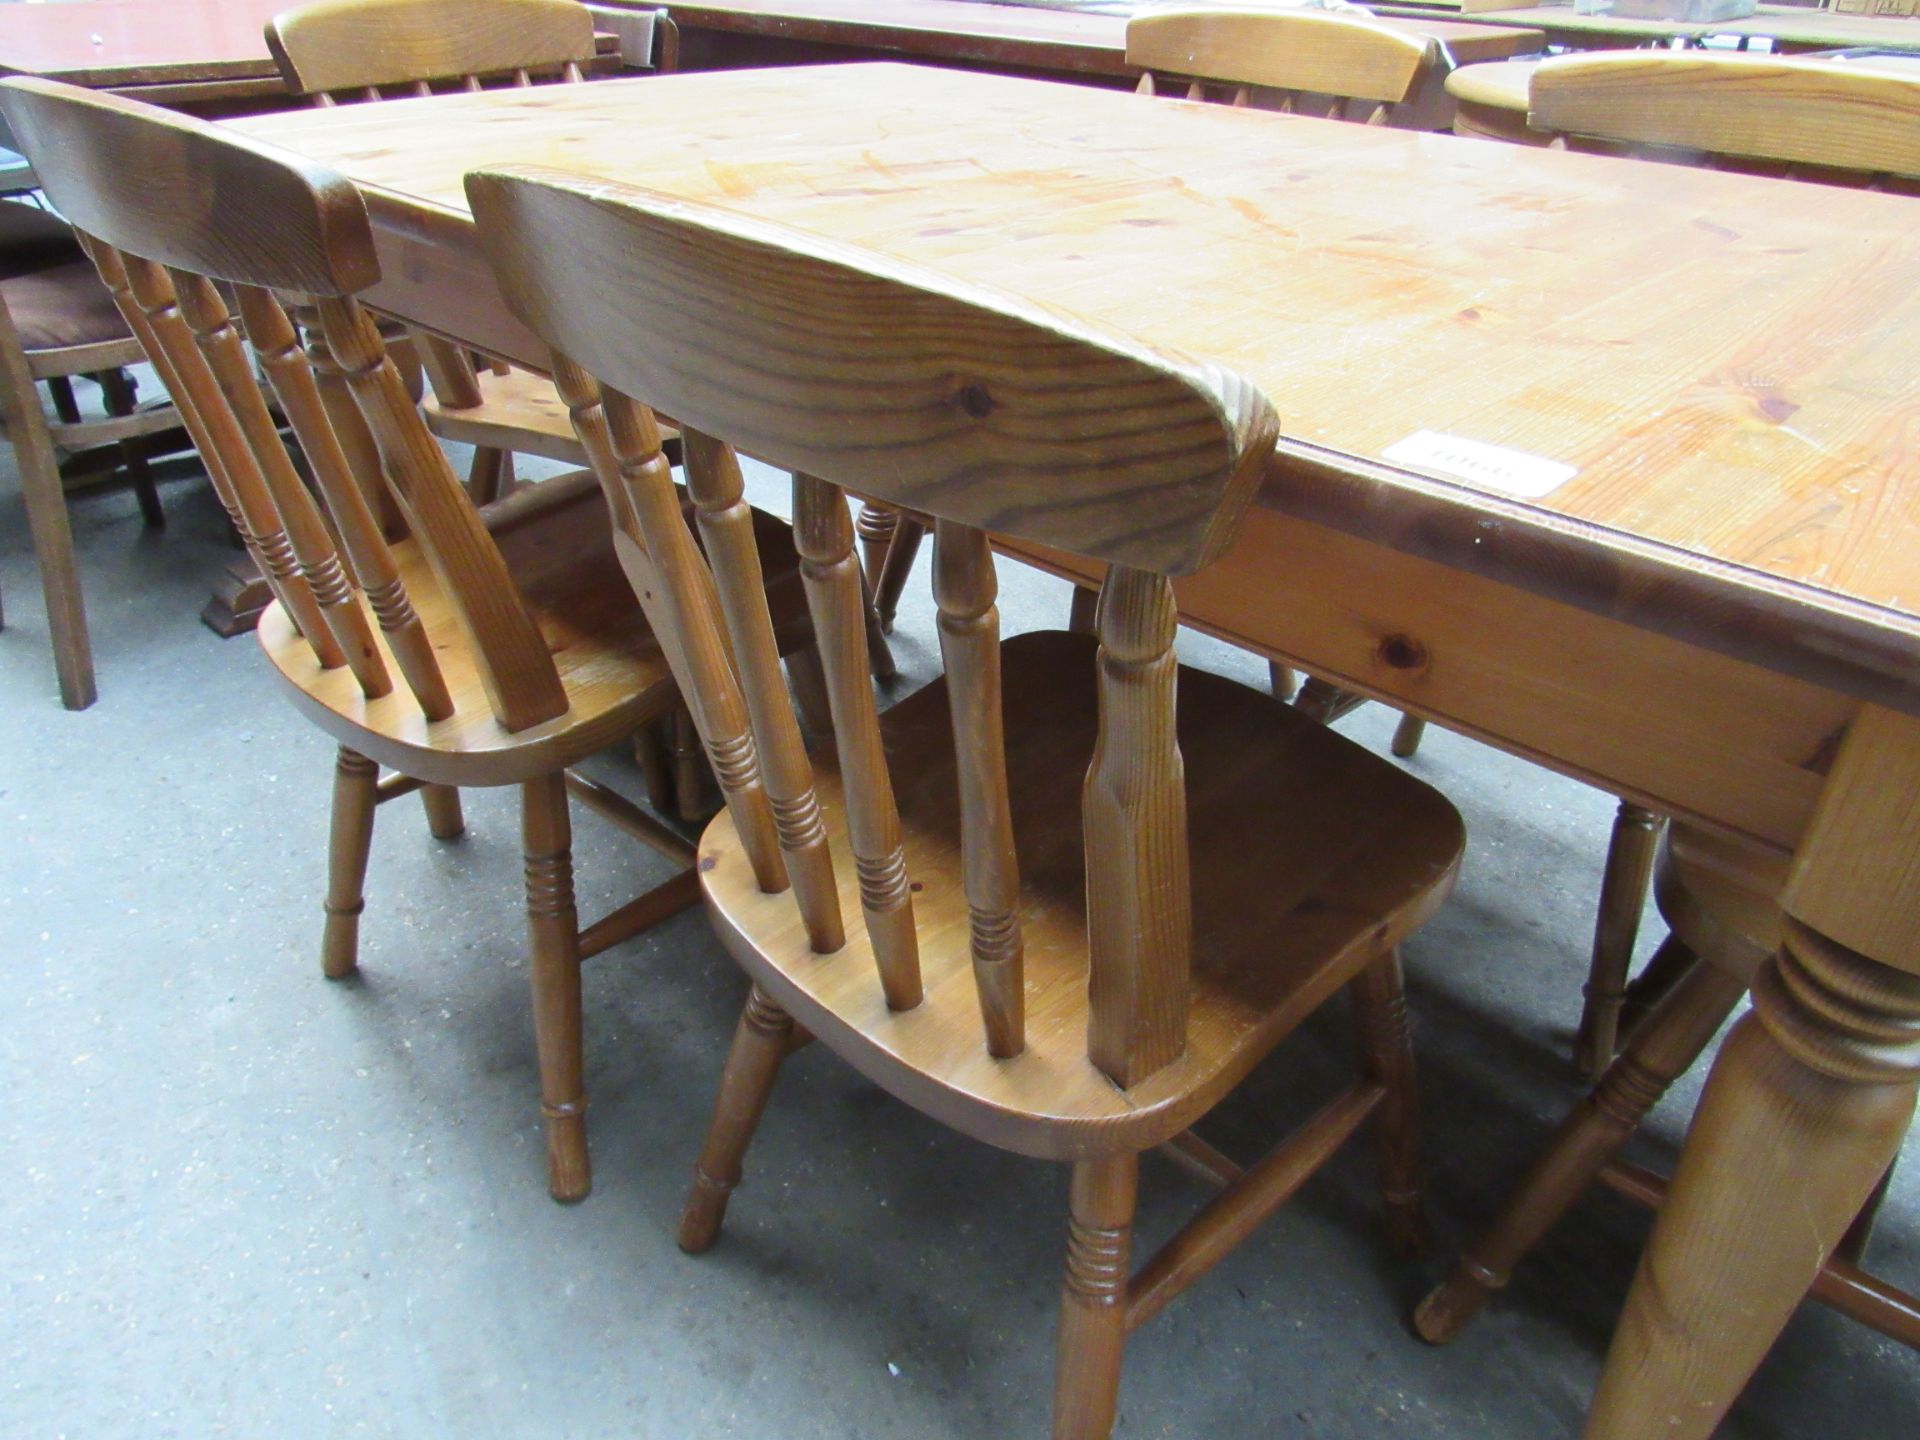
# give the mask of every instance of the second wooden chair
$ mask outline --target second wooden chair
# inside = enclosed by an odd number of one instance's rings
[[[1177,665],[1171,576],[1203,567],[1226,545],[1260,480],[1277,431],[1267,403],[1239,377],[1158,355],[1013,300],[740,217],[605,183],[535,172],[470,175],[468,195],[508,304],[555,349],[604,479],[615,481],[662,580],[651,599],[711,748],[759,756],[762,771],[703,836],[699,872],[716,931],[753,980],[680,1228],[684,1250],[711,1246],[783,1055],[811,1036],[907,1103],[978,1140],[1073,1166],[1053,1417],[1056,1437],[1104,1437],[1113,1423],[1124,1338],[1224,1257],[1369,1118],[1381,1139],[1381,1184],[1395,1240],[1410,1250],[1423,1238],[1412,1068],[1397,949],[1449,890],[1463,841],[1459,817],[1438,793],[1259,692]],[[860,577],[844,486],[936,519],[933,572],[946,677],[879,716],[864,662]],[[1266,1157],[1242,1171],[1190,1129],[1310,1013],[1345,987],[1361,1028],[1359,1080]],[[795,472],[796,532],[833,710],[835,746],[807,754],[778,674],[731,451],[721,438]],[[1053,632],[1001,643],[987,527],[1109,563],[1095,639]],[[1128,1274],[1139,1154],[1171,1145],[1227,1189],[1132,1276]],[[641,400],[681,418],[705,558],[667,494]],[[672,324],[673,347],[641,340]]]
[[[589,1191],[579,964],[698,898],[687,869],[591,926],[578,924],[572,876],[569,792],[684,867],[692,848],[643,812],[566,769],[674,707],[679,693],[623,567],[644,561],[619,552],[594,478],[582,472],[527,489],[483,514],[472,505],[384,352],[377,325],[355,297],[381,275],[364,202],[344,176],[216,127],[149,106],[43,80],[0,83],[0,103],[55,202],[70,218],[193,433],[217,490],[279,597],[262,618],[257,637],[292,703],[338,743],[321,962],[331,979],[354,973],[375,806],[420,789],[434,835],[448,839],[463,827],[456,786],[513,786],[520,790],[534,1018],[552,1195],[573,1201]],[[766,516],[747,521],[788,647],[807,638],[789,531]],[[293,296],[318,317],[314,361],[343,371],[353,403],[328,410],[281,298]],[[324,514],[295,469],[257,385],[239,326],[271,379],[326,505]],[[378,495],[397,501],[412,538],[390,544],[375,515]]]

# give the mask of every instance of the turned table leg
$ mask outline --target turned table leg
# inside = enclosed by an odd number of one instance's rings
[[[1781,897],[1785,915],[1781,948],[1754,978],[1753,1011],[1735,1027],[1713,1066],[1669,1192],[1640,1265],[1589,1414],[1585,1440],[1703,1440],[1711,1434],[1876,1186],[1910,1125],[1920,1078],[1920,865],[1920,720],[1867,706],[1850,728]]]

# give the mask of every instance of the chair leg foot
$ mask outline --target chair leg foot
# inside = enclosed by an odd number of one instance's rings
[[[425,783],[419,790],[431,833],[436,840],[449,841],[460,837],[465,829],[463,812],[458,789],[452,786]]]
[[[1392,738],[1390,749],[1395,757],[1403,759],[1412,758],[1418,751],[1427,723],[1424,719],[1410,714],[1402,714]]]
[[[1051,1434],[1055,1440],[1106,1440],[1114,1423],[1127,1324],[1127,1294],[1132,1226],[1137,1191],[1138,1155],[1126,1154],[1076,1162],[1072,1176],[1067,1265],[1062,1293]]]
[[[582,1005],[578,927],[572,875],[570,820],[564,778],[558,772],[525,783],[522,788],[526,894],[532,952],[532,991],[535,1031],[548,1148],[549,1190],[555,1201],[571,1202],[586,1198],[592,1184],[586,1137],[582,1045]]]
[[[751,991],[735,1031],[705,1143],[697,1161],[678,1230],[678,1245],[687,1254],[703,1254],[718,1238],[731,1192],[741,1179],[741,1163],[771,1093],[781,1061],[789,1051],[795,1028],[793,1020],[756,985]]]
[[[364,909],[363,888],[369,857],[377,799],[377,766],[369,759],[342,745],[337,755],[330,830],[329,869],[322,948],[322,972],[328,979],[341,979],[356,973],[359,918]]]

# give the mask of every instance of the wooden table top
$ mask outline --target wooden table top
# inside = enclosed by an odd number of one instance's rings
[[[291,0],[93,0],[86,4],[0,5],[0,74],[37,74],[95,88],[190,82],[276,74],[263,37],[266,21],[290,5]]]
[[[684,28],[901,51],[923,57],[1067,70],[1093,74],[1133,74],[1124,61],[1126,20],[1122,16],[982,3],[977,0],[702,0],[693,4],[667,0],[668,13]],[[1441,41],[1461,64],[1540,49],[1544,38],[1517,26],[1503,28],[1442,18],[1420,17],[1396,22]],[[595,0],[599,3],[659,9],[653,0]]]
[[[866,65],[701,74],[258,116],[237,127],[336,165],[364,186],[380,225],[440,245],[473,247],[461,176],[482,163],[568,168],[736,207],[1017,293],[1245,372],[1273,398],[1287,435],[1264,503],[1856,694],[1920,708],[1920,203],[1871,191],[1821,190],[1817,205],[1767,179],[924,68]],[[1504,448],[1488,484],[1461,480],[1455,439],[1423,442],[1440,459],[1388,461],[1422,431]],[[1572,475],[1537,499],[1502,492],[1556,466]]]

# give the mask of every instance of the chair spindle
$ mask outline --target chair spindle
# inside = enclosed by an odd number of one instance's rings
[[[809,607],[827,683],[851,841],[867,927],[888,1006],[895,1010],[912,1009],[922,998],[918,946],[900,822],[883,749],[868,662],[866,615],[860,568],[854,554],[854,532],[843,489],[820,478],[794,474],[794,530]]]
[[[1192,925],[1184,769],[1175,733],[1176,611],[1171,582],[1164,576],[1117,565],[1109,570],[1098,607],[1100,724],[1095,752],[1083,789],[1083,831],[1088,874],[1115,878],[1089,890],[1089,1057],[1116,1084],[1128,1088],[1177,1058],[1185,1047]]]
[[[734,654],[780,844],[812,950],[823,954],[838,951],[845,943],[844,925],[829,849],[804,742],[782,676],[751,511],[744,498],[743,479],[732,448],[698,431],[683,430],[688,486]]]
[[[694,716],[726,804],[740,832],[761,890],[775,894],[788,886],[755,743],[719,619],[714,583],[687,527],[662,444],[661,432],[651,410],[610,388],[601,387],[579,367],[556,357],[554,378],[608,498],[618,556],[667,655]]]
[[[430,641],[409,597],[377,518],[347,456],[294,325],[278,301],[266,289],[235,287],[242,321],[320,487],[347,561],[388,641],[388,648],[427,720],[450,718],[455,707]],[[378,480],[376,451],[367,477]],[[365,436],[364,423],[356,410],[352,416]]]
[[[488,658],[479,671],[496,717],[506,730],[519,731],[564,714],[570,706],[545,641],[526,608],[499,553],[452,471],[443,450],[414,419],[416,411],[369,315],[351,297],[321,296],[315,302],[324,335],[346,377],[380,452],[383,471],[476,651]]]
[[[198,417],[210,443],[221,453],[243,536],[297,628],[311,646],[322,669],[335,669],[346,663],[346,656],[333,634],[300,566],[257,464],[241,440],[231,414],[179,308],[172,283],[164,267],[136,256],[121,254],[130,287],[156,346],[166,354],[175,379]]]
[[[336,549],[312,495],[293,467],[226,304],[210,280],[196,274],[172,268],[169,272],[179,308],[225,401],[220,422],[230,418],[254,458],[299,564],[355,676],[369,698],[391,693],[392,683],[374,639],[365,609],[349,584]]]
[[[953,724],[961,804],[963,875],[969,911],[970,949],[989,1053],[1005,1059],[1024,1049],[1024,954],[1019,912],[1020,880],[1014,841],[1005,755],[997,584],[991,548],[983,530],[942,520],[935,527],[934,591],[939,613],[938,626]]]

